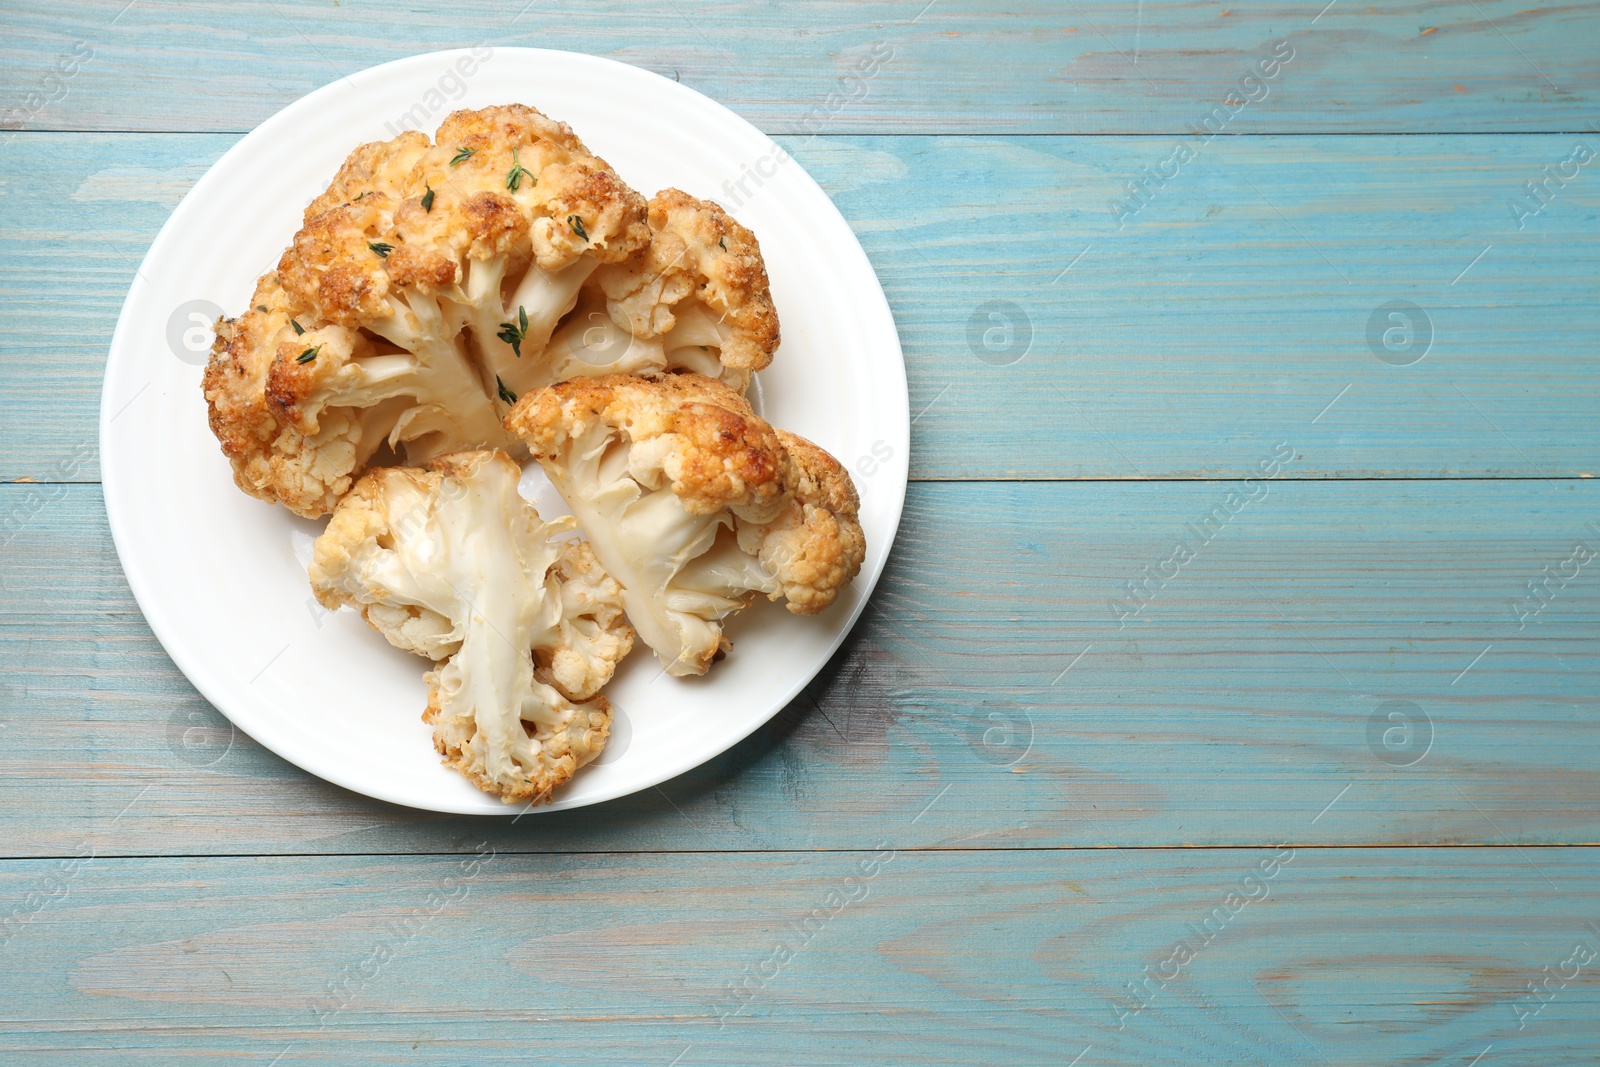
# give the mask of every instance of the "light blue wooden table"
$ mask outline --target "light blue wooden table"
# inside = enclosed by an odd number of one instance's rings
[[[5,2],[0,32],[0,1064],[1079,1064],[1559,1065],[1600,1063],[1600,488],[1600,92],[1600,3],[1536,0],[1022,1],[575,4],[350,0]],[[296,97],[356,69],[419,51],[484,42],[592,51],[673,75],[772,132],[830,192],[863,240],[895,307],[911,376],[914,478],[894,559],[858,631],[803,697],[742,746],[663,787],[597,808],[517,822],[434,817],[370,802],[309,777],[230,729],[164,657],[127,590],[106,529],[95,451],[99,382],[112,325],[141,255],[184,190],[240,135]],[[889,56],[861,83],[845,75],[867,53]]]

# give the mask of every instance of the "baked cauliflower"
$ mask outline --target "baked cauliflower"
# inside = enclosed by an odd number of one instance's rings
[[[610,709],[600,690],[633,644],[618,585],[601,570],[588,543],[551,539],[576,525],[571,518],[545,523],[518,492],[519,468],[503,451],[474,451],[437,457],[426,469],[384,468],[368,472],[336,507],[326,531],[316,539],[309,577],[317,599],[329,609],[350,605],[393,645],[438,662],[426,678],[430,695],[425,713],[444,763],[503,800],[541,802],[599,753],[609,733]]]
[[[653,379],[621,375],[566,381],[520,399],[506,423],[528,446],[582,526],[602,567],[619,583],[630,622],[673,676],[702,675],[728,644],[721,622],[760,594],[786,601],[790,612],[809,615],[827,607],[859,570],[865,552],[856,491],[843,467],[820,447],[760,420],[740,393],[714,378],[686,372]]]
[[[587,371],[565,362],[556,381],[593,372],[635,373],[685,369],[718,378],[743,393],[753,374],[770,364],[781,336],[764,263],[756,236],[717,205],[672,188],[658,193],[648,204],[649,246],[627,259],[596,271],[599,293],[589,294],[589,305],[551,341],[551,361],[578,359],[590,365]],[[602,295],[606,316],[597,315]]]
[[[453,451],[484,447],[516,448],[500,421],[518,395],[557,380],[542,354],[560,319],[573,308],[583,283],[601,266],[639,258],[652,240],[643,200],[565,126],[524,105],[455,112],[440,126],[433,141],[417,132],[358,148],[306,212],[303,225],[274,271],[260,279],[249,312],[221,322],[203,383],[212,426],[243,490],[312,518],[330,511],[385,443],[414,465]]]

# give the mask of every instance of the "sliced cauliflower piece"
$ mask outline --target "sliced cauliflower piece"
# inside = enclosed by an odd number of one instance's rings
[[[545,524],[517,491],[520,469],[504,452],[478,451],[439,456],[426,469],[390,468],[369,471],[340,503],[316,544],[309,577],[317,599],[330,609],[349,604],[394,645],[439,662],[427,676],[429,701],[425,716],[444,761],[484,790],[510,801],[542,802],[601,750],[609,731],[610,707],[598,693],[632,645],[632,633],[622,618],[621,589],[599,567],[587,543],[551,539],[576,525],[571,518]]]
[[[235,320],[221,320],[204,384],[212,425],[242,489],[311,517],[328,512],[386,443],[414,464],[457,449],[516,447],[499,422],[518,395],[556,380],[541,355],[549,337],[598,266],[632,257],[650,241],[644,202],[564,125],[519,105],[453,113],[439,128],[435,144],[417,132],[356,149],[324,194],[307,207],[305,223],[273,272],[260,280],[250,310]]]
[[[598,368],[603,373],[636,373],[652,369],[690,370],[718,378],[742,394],[753,374],[770,364],[781,336],[760,247],[754,235],[713,202],[701,200],[674,188],[658,193],[648,204],[649,247],[620,263],[600,269],[595,276],[605,295],[608,313],[619,329],[641,342],[654,341],[654,345],[623,346],[615,360]]]
[[[239,320],[218,324],[218,350],[207,369],[206,382],[212,428],[233,463],[236,483],[252,495],[281,502],[298,513],[312,518],[330,511],[385,442],[416,464],[462,447],[514,446],[501,427],[502,410],[485,392],[440,304],[417,299],[412,310],[384,321],[381,328],[399,344],[375,338],[365,331],[336,323],[308,329],[286,309],[284,293],[275,276],[258,283],[255,307]]]
[[[786,601],[790,612],[812,615],[828,606],[859,569],[865,553],[857,493],[842,465],[815,444],[775,429],[755,415],[743,397],[717,379],[687,372],[653,379],[621,375],[567,381],[523,398],[508,417],[507,426],[525,441],[579,521],[601,566],[621,585],[629,621],[674,676],[703,674],[728,644],[721,622],[759,594]]]

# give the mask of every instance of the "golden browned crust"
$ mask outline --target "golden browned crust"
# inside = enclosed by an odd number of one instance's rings
[[[647,206],[652,234],[672,234],[681,240],[696,260],[702,279],[696,294],[737,328],[741,343],[724,347],[723,362],[754,372],[768,366],[780,341],[780,328],[759,243],[754,233],[731,217],[716,203],[698,199],[671,187],[654,196]]]
[[[270,274],[260,279],[252,296],[250,310],[236,319],[222,318],[215,324],[215,342],[201,383],[207,401],[210,426],[229,459],[238,460],[258,450],[263,442],[270,441],[278,429],[262,394],[267,365],[256,358],[255,353],[271,342],[288,318],[282,307],[282,291]]]
[[[297,411],[297,390],[308,375],[328,368],[303,368],[294,359],[308,347],[294,342],[286,298],[274,274],[259,280],[248,311],[236,319],[221,318],[215,326],[216,338],[202,382],[210,426],[232,467],[236,484],[246,493],[269,502],[279,502],[307,518],[328,513],[360,472],[354,460],[362,437],[362,426],[342,413],[303,425],[282,416],[285,411]]]
[[[537,457],[554,458],[574,439],[601,422],[625,431],[634,442],[660,439],[666,449],[660,464],[685,509],[692,514],[709,514],[725,507],[761,511],[770,508],[787,495],[794,472],[775,429],[755,414],[743,396],[714,378],[685,373],[650,379],[625,375],[569,380],[522,399],[506,419],[507,428],[524,440]]]
[[[443,764],[457,771],[484,791],[497,796],[505,803],[524,802],[535,806],[550,802],[555,789],[569,781],[576,771],[600,752],[609,736],[610,704],[603,696],[597,696],[577,707],[574,722],[564,731],[542,738],[525,722],[523,728],[549,758],[538,772],[513,782],[496,779],[486,772],[481,756],[472,751],[470,744],[448,736],[440,729],[441,709],[437,670],[424,675],[428,690],[428,703],[422,715],[423,722],[435,727],[433,742]]]
[[[452,113],[438,129],[434,146],[419,164],[418,204],[427,187],[435,191],[433,210],[421,214],[462,226],[471,239],[473,254],[482,259],[492,249],[532,257],[546,270],[558,270],[588,251],[603,263],[631,257],[650,240],[643,199],[617,176],[605,161],[589,152],[569,126],[521,104]],[[415,222],[416,214],[407,211],[406,220]],[[523,174],[513,182],[514,171]]]
[[[308,204],[303,219],[308,222],[314,217],[330,209],[372,192],[383,192],[399,200],[412,195],[412,185],[416,178],[415,165],[431,145],[426,135],[416,131],[408,131],[390,141],[363,144],[351,152],[325,191]]]
[[[776,433],[788,453],[794,460],[799,477],[795,486],[796,497],[806,503],[821,506],[837,514],[855,517],[859,511],[859,494],[847,470],[833,455],[807,439],[783,429],[777,429]]]
[[[758,559],[768,580],[750,586],[785,601],[793,614],[814,614],[829,606],[859,571],[866,553],[857,492],[845,468],[829,453],[802,437],[772,427],[755,415],[743,397],[722,382],[698,374],[678,373],[651,379],[616,375],[561,383],[525,397],[507,416],[506,427],[524,441],[566,494],[606,493],[594,473],[573,474],[575,467],[593,472],[596,458],[613,448],[627,448],[627,474],[645,491],[671,491],[688,514],[709,516],[727,510],[741,551]],[[671,626],[653,624],[640,632],[679,673],[701,673],[716,647],[671,648]],[[615,531],[591,526],[586,531],[619,576],[640,547],[606,548]],[[725,595],[737,600],[741,592],[735,586]],[[628,610],[653,610],[634,601]]]
[[[386,266],[390,282],[396,286],[416,288],[426,294],[455,284],[461,280],[461,268],[456,259],[436,249],[401,243],[386,256]]]
[[[784,516],[770,524],[763,556],[781,560],[776,573],[783,584],[787,610],[797,614],[815,614],[833,603],[838,592],[858,574],[865,554],[865,538],[859,519],[859,495],[848,473],[835,457],[803,437],[779,429],[778,434],[797,469],[793,506]]]
[[[670,187],[648,201],[649,247],[627,263],[603,272],[600,279],[611,302],[613,316],[638,336],[655,336],[670,331],[676,322],[673,306],[693,296],[701,301],[730,329],[718,355],[723,365],[749,375],[769,365],[780,341],[780,328],[764,263],[756,236],[716,204]]]
[[[493,151],[505,145],[544,145],[550,150],[573,155],[589,155],[588,151],[569,125],[550,118],[534,108],[519,103],[472,110],[458,110],[450,114],[437,129],[435,143],[453,154],[464,147],[477,151]]]
[[[202,384],[212,427],[242,489],[311,517],[326,513],[361,473],[381,437],[355,406],[319,415],[305,400],[332,374],[332,361],[320,358],[308,368],[294,362],[305,351],[301,334],[335,326],[357,332],[392,317],[406,330],[405,311],[396,316],[396,297],[456,293],[471,261],[503,256],[510,278],[534,261],[547,270],[563,268],[585,254],[607,263],[634,255],[650,241],[644,201],[565,126],[524,105],[452,113],[440,127],[435,143],[418,132],[360,146],[349,155],[325,191],[307,207],[303,225],[273,272],[260,280],[248,313],[218,323],[216,344]],[[429,450],[489,443],[466,433],[429,444]],[[478,373],[472,387],[486,392],[485,404],[498,402],[492,374]],[[347,345],[357,357],[376,351],[358,334]]]
[[[574,255],[590,249],[602,264],[627,260],[650,240],[650,231],[643,215],[638,209],[644,206],[642,199],[613,172],[604,168],[603,160],[600,167],[584,163],[564,164],[550,167],[546,175],[551,191],[544,207],[551,222],[548,239],[554,245],[558,243]]]
[[[354,328],[386,313],[390,282],[384,259],[373,248],[390,235],[395,201],[381,194],[330,209],[306,222],[280,260],[278,271],[291,311],[310,320],[304,326],[328,323]]]

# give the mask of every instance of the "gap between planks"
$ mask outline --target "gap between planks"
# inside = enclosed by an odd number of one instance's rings
[[[1308,844],[1292,841],[1247,844],[1181,845],[1103,845],[967,847],[959,846],[893,846],[898,854],[972,854],[1102,852],[1107,851],[1154,852],[1237,852],[1282,847],[1311,852],[1333,852],[1357,850],[1440,850],[1469,849],[1513,851],[1600,848],[1600,842],[1506,844],[1490,843],[1354,843]],[[331,859],[457,858],[472,851],[336,852],[115,853],[96,851],[95,861],[292,859]],[[524,850],[497,847],[495,855],[541,857],[586,856],[643,856],[742,855],[753,856],[873,854],[882,850],[874,848],[726,849],[702,848],[666,849]],[[0,863],[46,862],[61,859],[69,853],[46,853],[22,856],[0,856]]]

